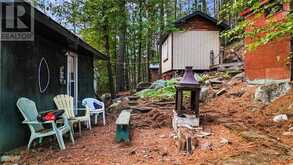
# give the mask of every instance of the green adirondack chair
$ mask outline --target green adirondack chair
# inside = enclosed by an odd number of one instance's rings
[[[37,120],[38,112],[35,103],[27,98],[19,98],[17,102],[17,106],[23,116],[25,120],[21,123],[28,125],[30,129],[31,133],[31,134],[27,148],[29,151],[32,142],[39,137],[39,141],[41,144],[43,137],[54,135],[56,136],[59,146],[61,150],[65,149],[65,146],[63,138],[63,134],[69,132],[72,143],[74,144],[74,140],[72,132],[68,122],[68,120],[65,115],[62,116],[64,121],[63,120],[63,125],[57,128],[57,124],[53,121],[40,122]],[[46,129],[44,128],[43,124],[50,124],[52,128]]]

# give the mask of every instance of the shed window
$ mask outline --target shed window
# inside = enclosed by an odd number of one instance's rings
[[[164,43],[162,47],[162,58],[164,62],[168,60],[169,53],[168,44],[169,46],[168,42],[168,38]]]

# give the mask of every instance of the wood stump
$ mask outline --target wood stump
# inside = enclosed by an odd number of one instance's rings
[[[192,131],[186,128],[178,128],[176,134],[177,134],[176,145],[179,152],[184,151],[190,154],[192,154],[193,150],[198,146],[199,142],[197,138],[193,135]]]

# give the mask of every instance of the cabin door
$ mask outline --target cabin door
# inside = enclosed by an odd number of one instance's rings
[[[78,106],[78,71],[78,57],[75,53],[71,52],[70,52],[68,53],[67,54],[67,89],[67,94],[73,97],[74,99],[74,108],[77,108]]]

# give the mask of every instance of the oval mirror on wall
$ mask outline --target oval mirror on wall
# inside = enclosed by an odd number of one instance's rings
[[[45,58],[43,57],[40,62],[39,64],[38,71],[38,82],[40,93],[43,93],[47,91],[45,90],[47,90],[50,83],[50,72],[48,64]]]

